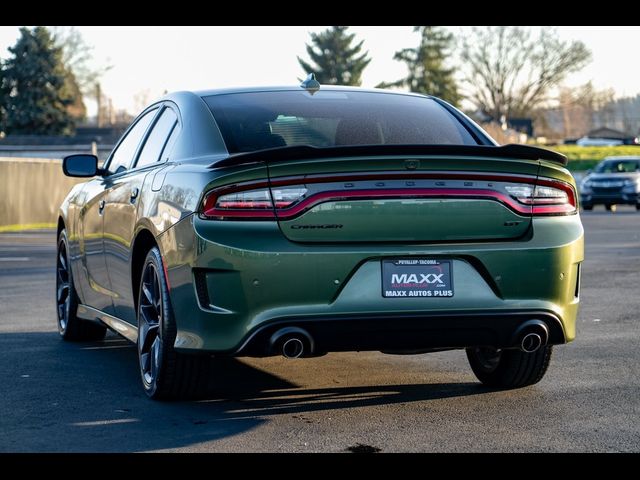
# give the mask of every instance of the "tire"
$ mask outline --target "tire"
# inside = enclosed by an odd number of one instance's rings
[[[138,362],[144,391],[151,399],[192,399],[206,394],[211,370],[211,358],[207,356],[187,355],[176,352],[174,346],[177,331],[160,253],[156,246],[148,252],[143,266],[138,293],[138,306],[137,310],[138,326]]]
[[[487,386],[506,389],[520,388],[538,383],[544,376],[549,365],[552,353],[552,345],[546,345],[531,353],[526,353],[516,349],[496,350],[492,348],[484,347],[468,348],[466,352],[471,368],[478,379]]]
[[[636,210],[639,211],[640,211],[640,204],[636,204]]]
[[[69,341],[95,341],[102,340],[106,333],[106,326],[87,320],[82,319],[77,316],[79,300],[74,284],[68,256],[68,241],[64,228],[59,234],[57,246],[56,267],[56,307],[58,331],[63,339]]]
[[[616,212],[617,208],[617,206],[615,205],[605,205],[605,206],[606,211],[609,211],[613,213]]]
[[[592,211],[593,209],[593,205],[584,205],[582,206],[583,210],[588,211]]]

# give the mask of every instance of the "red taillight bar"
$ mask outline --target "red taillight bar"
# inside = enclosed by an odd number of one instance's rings
[[[411,188],[343,190],[318,192],[287,208],[277,205],[269,209],[263,205],[255,209],[242,209],[245,205],[241,202],[231,208],[216,208],[217,201],[220,196],[238,192],[266,188],[270,185],[265,181],[248,182],[226,186],[212,190],[205,195],[200,215],[205,218],[228,219],[292,219],[319,204],[331,201],[384,198],[478,198],[496,200],[522,215],[565,215],[575,213],[577,209],[576,192],[570,184],[557,180],[541,178],[537,180],[532,176],[474,173],[440,172],[421,172],[409,173],[388,172],[369,174],[345,174],[289,177],[273,179],[271,186],[281,187],[317,183],[325,183],[349,181],[435,179],[479,180],[488,181],[521,183],[543,185],[563,190],[567,194],[568,202],[564,204],[526,205],[506,194],[498,191],[484,188]]]

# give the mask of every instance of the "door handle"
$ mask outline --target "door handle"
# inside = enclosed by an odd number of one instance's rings
[[[134,187],[131,191],[130,197],[133,202],[137,197],[139,193],[139,189],[136,187]]]
[[[105,205],[105,200],[101,200],[99,203],[99,213],[101,214],[103,212]]]

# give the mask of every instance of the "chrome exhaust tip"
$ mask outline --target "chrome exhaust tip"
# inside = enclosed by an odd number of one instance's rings
[[[285,327],[277,331],[271,336],[268,347],[271,354],[280,354],[289,359],[312,356],[314,352],[314,341],[310,334],[304,329],[297,327]]]
[[[297,358],[301,357],[304,353],[304,343],[300,338],[292,337],[285,340],[282,345],[282,355],[286,358]]]
[[[549,340],[549,333],[548,326],[542,320],[534,319],[526,322],[517,329],[512,338],[511,345],[525,353],[532,353],[536,351],[547,344]]]
[[[523,336],[520,344],[520,348],[522,352],[528,353],[532,353],[538,350],[542,346],[543,342],[541,336],[537,333],[531,333],[527,334]]]

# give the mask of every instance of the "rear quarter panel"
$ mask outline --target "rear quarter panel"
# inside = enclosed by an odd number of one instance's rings
[[[267,180],[267,170],[264,164],[215,170],[207,166],[212,160],[205,161],[201,164],[169,164],[153,174],[147,176],[141,195],[137,230],[147,229],[157,237],[179,222],[197,211],[205,193],[211,189],[218,186],[260,179]]]

